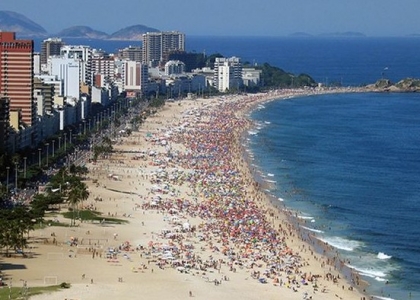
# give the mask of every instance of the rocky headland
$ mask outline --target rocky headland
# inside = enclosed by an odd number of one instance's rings
[[[396,83],[391,82],[391,80],[387,79],[381,79],[374,83],[366,86],[366,89],[370,91],[387,92],[419,92],[420,90],[420,79],[410,78],[406,78],[401,80]]]

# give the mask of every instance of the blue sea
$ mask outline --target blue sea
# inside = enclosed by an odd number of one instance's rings
[[[310,96],[271,102],[259,107],[251,115],[258,126],[249,132],[247,146],[261,179],[269,183],[269,192],[280,205],[297,212],[305,228],[322,240],[335,247],[350,267],[359,271],[370,284],[368,294],[394,299],[420,299],[420,93],[349,93],[341,94]],[[420,38],[411,37],[367,38],[296,38],[274,37],[230,37],[186,36],[187,51],[203,52],[207,54],[220,53],[225,56],[238,56],[244,61],[254,64],[268,63],[295,74],[305,73],[311,75],[316,81],[327,85],[358,86],[386,78],[396,82],[407,77],[420,78]],[[111,52],[117,49],[142,43],[66,39],[67,44],[86,44]]]
[[[261,180],[267,182],[269,193],[287,208],[296,212],[303,222],[301,226],[340,252],[342,258],[349,261],[347,265],[356,270],[371,284],[368,290],[369,294],[399,299],[413,299],[420,299],[420,193],[420,119],[420,94],[348,93],[305,97],[272,102],[259,107],[251,116],[257,123],[257,127],[249,132],[248,142],[254,166],[258,169]]]
[[[327,85],[338,84],[345,86],[357,86],[375,82],[381,78],[387,78],[395,82],[407,77],[420,78],[420,38],[412,37],[383,37],[361,38],[298,38],[276,37],[240,37],[218,36],[186,36],[186,50],[190,52],[204,53],[208,55],[219,53],[227,57],[234,56],[240,57],[242,61],[254,64],[262,64],[266,62],[294,74],[306,73],[313,77],[316,81]],[[108,41],[89,39],[64,38],[63,40],[66,44],[81,45],[90,45],[95,48],[104,50],[110,53],[115,53],[120,49],[130,46],[141,46],[141,41]],[[35,50],[40,52],[42,39],[35,39]]]

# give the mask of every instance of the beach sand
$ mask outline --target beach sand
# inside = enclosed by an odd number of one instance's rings
[[[82,205],[86,208],[98,211],[104,215],[127,220],[127,224],[78,222],[76,227],[50,227],[30,233],[31,258],[4,258],[1,265],[8,284],[21,287],[25,281],[29,287],[50,285],[68,282],[71,288],[52,293],[34,296],[30,299],[183,299],[191,297],[197,299],[325,299],[361,299],[366,296],[357,290],[355,274],[351,285],[349,272],[339,271],[341,262],[321,255],[314,250],[315,245],[320,249],[322,245],[292,225],[289,212],[275,208],[252,177],[252,171],[242,154],[241,133],[252,126],[245,114],[259,103],[282,97],[286,98],[308,93],[304,91],[294,91],[246,96],[230,96],[219,98],[190,100],[168,103],[128,137],[124,137],[114,146],[115,152],[108,158],[86,164],[90,171],[87,182],[91,196]],[[51,217],[69,223],[58,214]]]

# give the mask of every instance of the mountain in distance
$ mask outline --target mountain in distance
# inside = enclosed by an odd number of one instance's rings
[[[66,38],[76,38],[122,40],[139,40],[144,33],[149,32],[159,32],[160,30],[142,25],[135,25],[123,28],[111,34],[96,30],[88,26],[74,26],[64,29],[57,33],[49,33],[41,26],[19,13],[8,11],[0,11],[0,31],[10,31],[16,33],[17,38],[45,38],[48,36],[56,36]]]
[[[354,32],[351,31],[347,32],[339,32],[327,33],[321,34],[318,36],[323,37],[343,37],[347,38],[358,37],[366,37],[366,35],[362,33],[358,32]]]
[[[95,30],[90,27],[86,26],[74,26],[67,28],[55,34],[57,36],[64,38],[78,38],[97,39],[104,39],[108,38],[108,34],[104,32]]]
[[[349,31],[351,32],[340,32],[328,33],[324,33],[316,35],[314,35],[304,32],[296,32],[289,35],[287,36],[290,37],[306,38],[319,37],[326,37],[341,38],[360,37],[365,37],[367,36],[362,33],[358,32],[353,32]]]
[[[305,32],[296,32],[291,34],[290,33],[289,37],[312,37],[314,36],[310,34]]]
[[[47,31],[43,27],[29,19],[23,15],[15,12],[9,11],[0,11],[0,31],[6,31],[15,32],[17,35],[27,37],[43,37],[48,35]]]
[[[95,30],[90,27],[86,26],[74,26],[63,30],[54,35],[61,37],[66,38],[83,38],[92,39],[115,40],[140,40],[143,34],[147,32],[159,32],[159,30],[154,28],[149,27],[142,25],[133,25],[119,30],[111,34],[108,34],[104,32]]]
[[[109,35],[108,39],[113,40],[141,40],[142,36],[142,34],[149,32],[159,32],[160,30],[142,25],[135,25],[127,27],[126,27],[115,32],[110,35]]]

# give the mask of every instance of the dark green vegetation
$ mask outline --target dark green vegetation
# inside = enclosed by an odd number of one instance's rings
[[[296,75],[287,72],[277,67],[272,66],[265,62],[262,66],[256,66],[255,68],[262,71],[261,76],[262,88],[293,88],[310,87],[314,87],[317,85],[313,78],[306,74],[302,74]]]
[[[113,151],[112,142],[110,138],[108,137],[104,137],[102,140],[102,142],[93,146],[93,160],[97,160],[99,156],[103,155],[107,155],[111,153]]]
[[[3,250],[6,256],[9,256],[10,252],[16,253],[24,255],[24,249],[27,245],[27,235],[29,231],[34,230],[34,226],[38,220],[40,220],[39,216],[32,210],[22,206],[18,206],[10,210],[0,210],[0,246]]]

